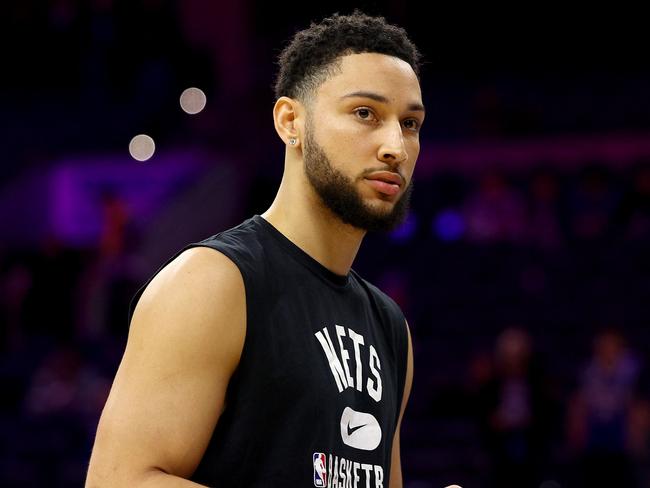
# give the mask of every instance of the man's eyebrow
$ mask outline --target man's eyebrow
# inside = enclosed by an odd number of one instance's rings
[[[364,91],[357,91],[345,95],[340,98],[343,99],[356,97],[367,98],[374,100],[378,102],[387,104],[389,101],[386,97],[380,94],[374,92]],[[425,107],[421,103],[417,102],[413,102],[408,105],[408,111],[418,111],[425,112]]]

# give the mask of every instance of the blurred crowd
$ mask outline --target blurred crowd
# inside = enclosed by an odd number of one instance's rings
[[[438,486],[426,480],[433,479],[485,487],[650,487],[648,439],[650,386],[646,369],[650,353],[646,306],[650,297],[650,263],[646,251],[650,236],[650,165],[642,160],[625,171],[615,171],[600,164],[586,163],[574,172],[553,171],[549,166],[513,175],[490,171],[475,179],[444,173],[418,185],[412,219],[420,224],[410,226],[413,242],[405,241],[404,233],[394,232],[392,246],[384,255],[410,254],[400,266],[378,276],[382,285],[406,310],[415,340],[416,364],[415,403],[406,424],[404,464],[418,486]]]
[[[476,429],[465,437],[474,444],[475,466],[465,463],[465,475],[473,469],[484,487],[535,486],[546,475],[575,486],[641,486],[647,463],[648,397],[650,385],[645,383],[645,359],[648,353],[639,333],[648,291],[648,260],[642,256],[650,231],[650,166],[642,161],[625,172],[614,172],[601,165],[587,165],[570,175],[542,168],[518,175],[491,171],[477,179],[445,173],[417,182],[411,215],[402,227],[389,235],[370,235],[354,268],[377,283],[401,305],[409,318],[415,343],[416,367],[412,413],[405,423],[417,430],[418,438],[404,444],[405,480],[414,482],[446,475],[444,465],[437,473],[430,462],[424,467],[416,465],[422,455],[439,456],[426,444],[438,434],[423,438],[419,421],[459,418]],[[131,296],[153,270],[143,271],[133,264],[137,248],[127,209],[117,194],[105,196],[102,230],[94,248],[75,249],[50,236],[38,250],[3,249],[0,261],[0,347],[0,377],[7,388],[0,405],[0,421],[4,434],[0,443],[3,485],[55,483],[65,486],[83,479],[96,424],[122,353],[128,329],[127,308]],[[259,185],[251,185],[249,212],[262,213],[265,202],[257,201]],[[391,254],[392,267],[375,266]],[[605,293],[600,304],[591,303],[599,290]]]

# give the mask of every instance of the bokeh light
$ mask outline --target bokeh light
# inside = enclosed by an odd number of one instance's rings
[[[465,229],[465,225],[462,217],[458,211],[454,209],[444,209],[435,216],[433,223],[433,232],[441,241],[458,241],[462,236]]]
[[[207,98],[204,92],[200,88],[191,87],[183,91],[180,97],[180,103],[182,110],[191,115],[201,112],[206,105]]]
[[[153,139],[149,136],[145,134],[140,134],[132,138],[129,144],[129,153],[134,159],[141,162],[146,161],[152,157],[155,151],[155,144]]]

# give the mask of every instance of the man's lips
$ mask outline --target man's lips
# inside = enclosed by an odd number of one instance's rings
[[[398,174],[393,172],[385,171],[378,171],[380,172],[375,172],[368,175],[366,179],[383,181],[387,183],[395,184],[401,187],[403,183],[403,178]]]
[[[380,192],[391,196],[396,195],[399,191],[403,183],[402,177],[398,174],[385,171],[373,173],[365,177],[365,178],[369,183],[373,187]]]

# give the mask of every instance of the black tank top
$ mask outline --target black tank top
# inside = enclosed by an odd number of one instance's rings
[[[400,410],[406,373],[407,339],[404,316],[395,302],[352,270],[346,277],[333,273],[294,244],[261,216],[256,215],[237,226],[199,242],[190,244],[175,254],[165,265],[189,247],[204,246],[218,250],[234,262],[242,273],[246,294],[247,330],[240,361],[227,387],[225,407],[202,459],[191,480],[212,487],[318,487],[367,488],[388,487],[390,476],[391,448]],[[137,302],[150,280],[137,293],[131,303],[130,317]]]

